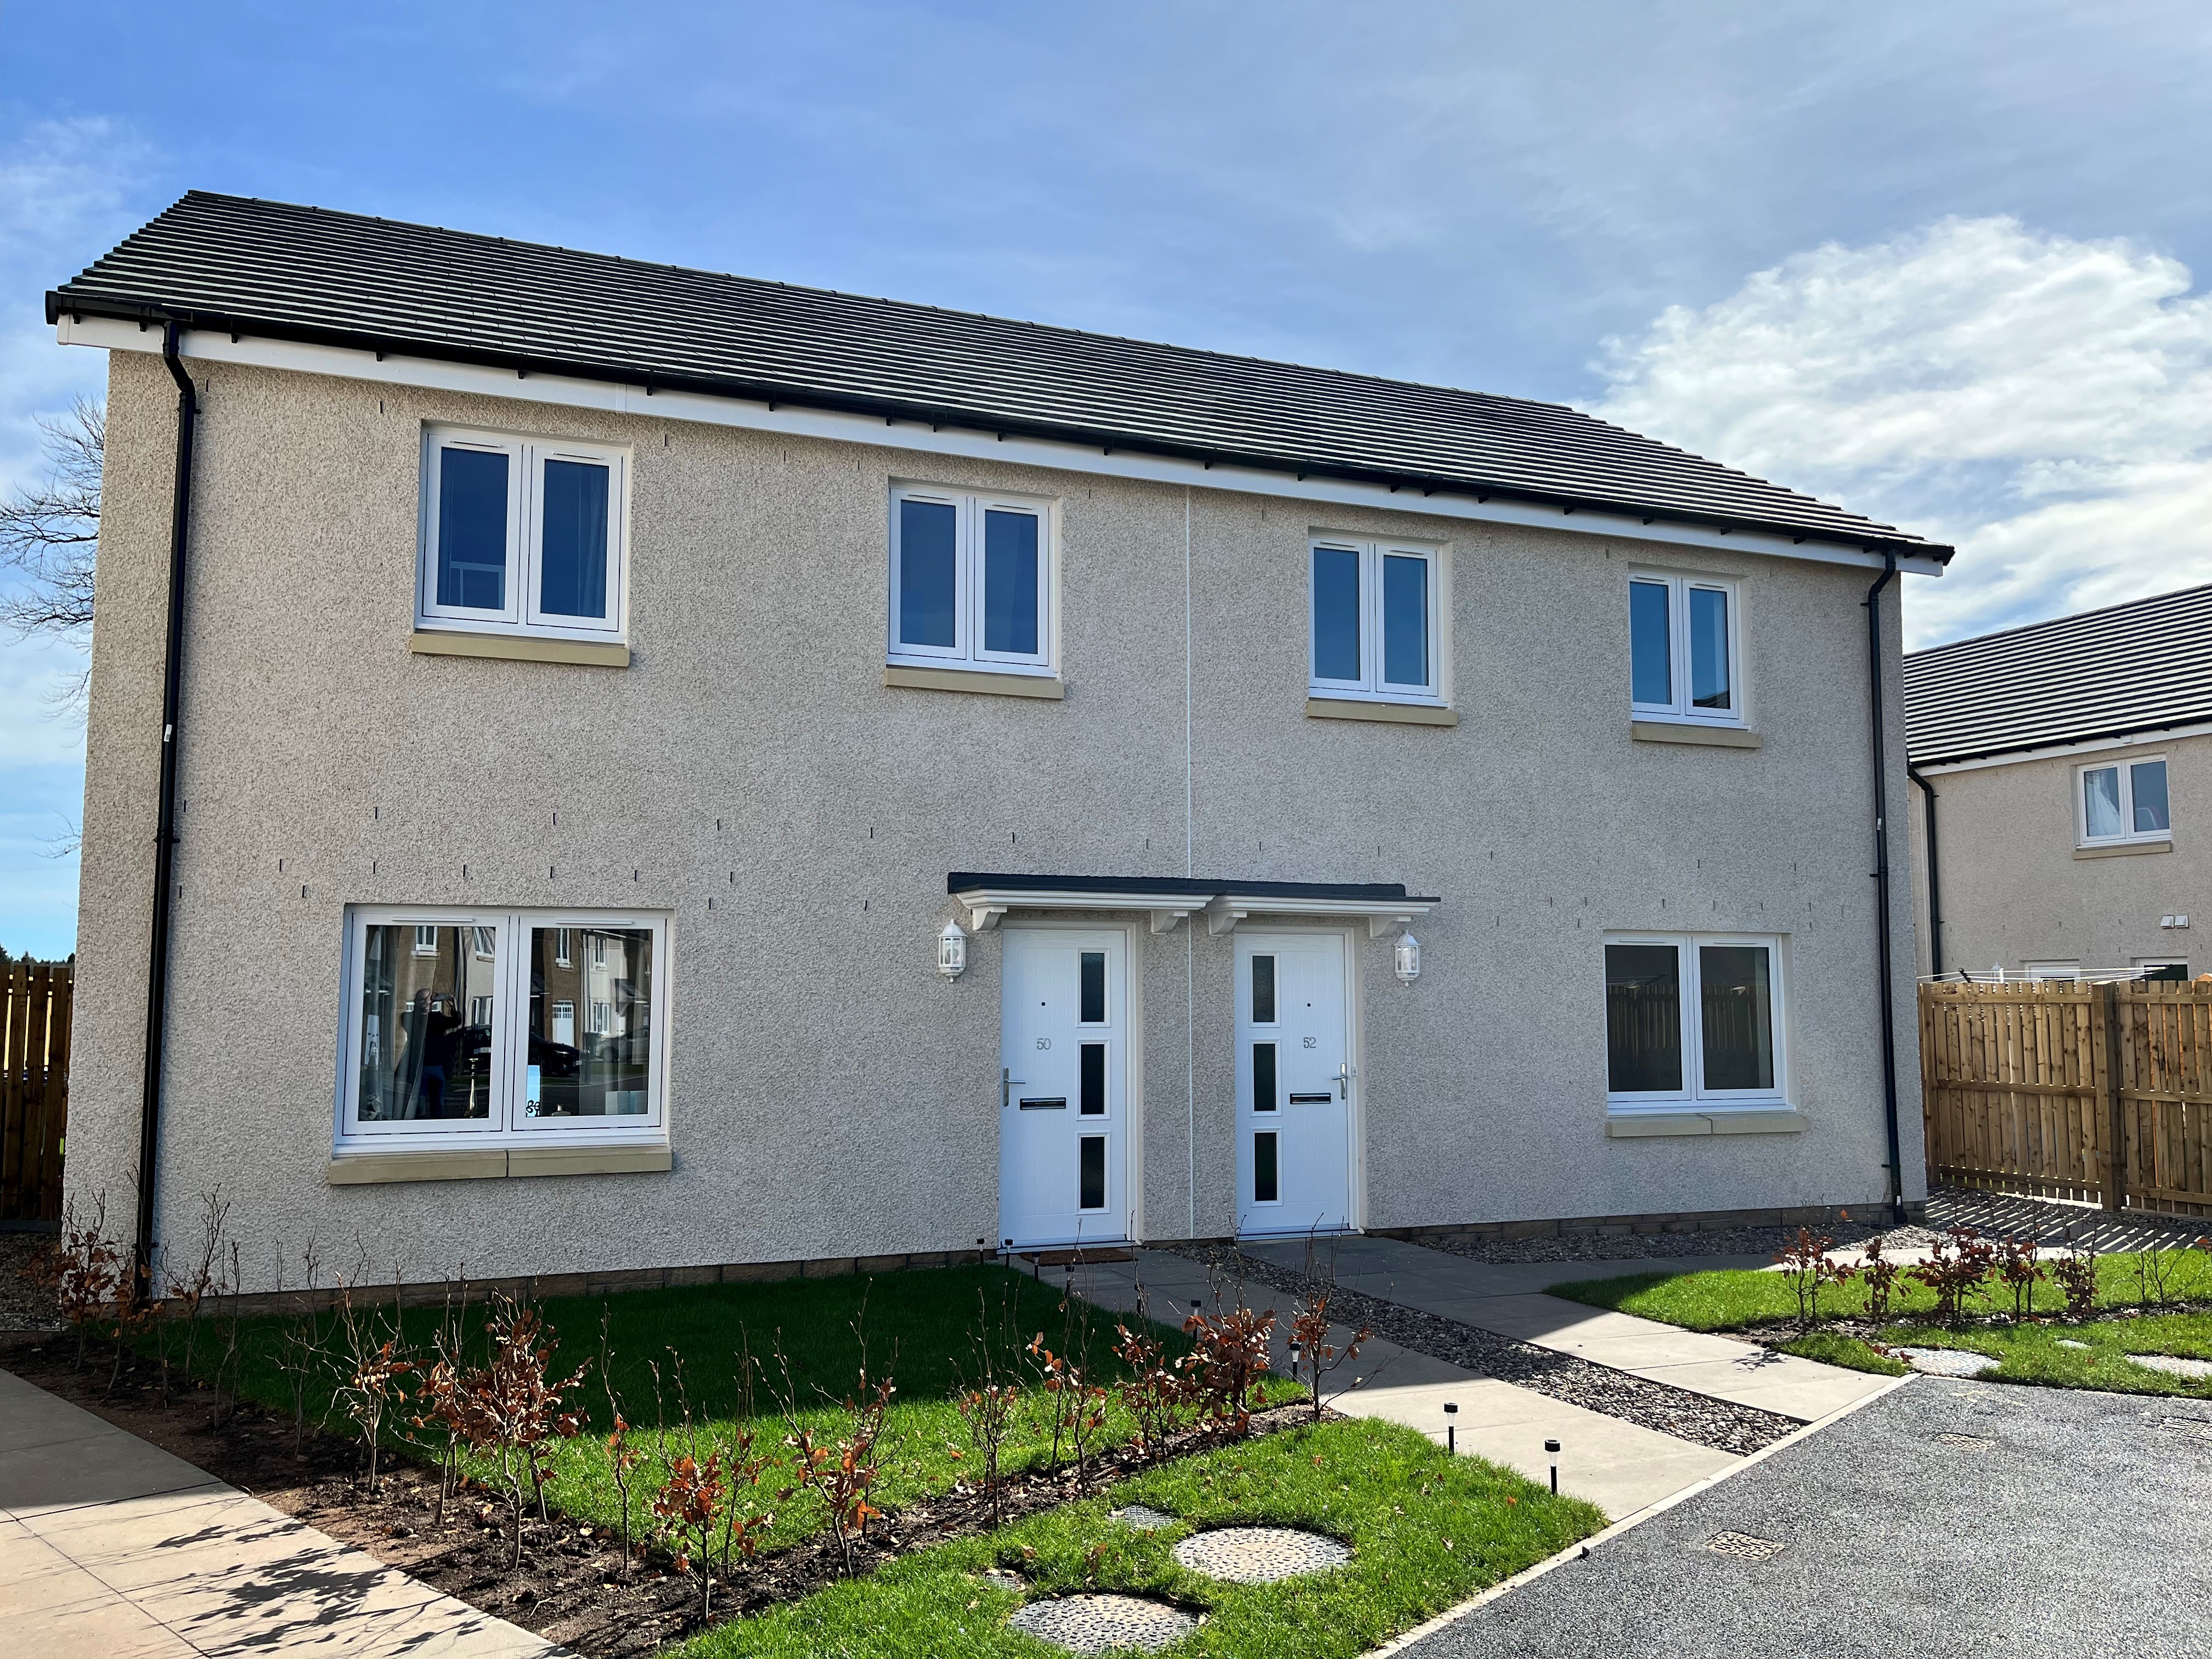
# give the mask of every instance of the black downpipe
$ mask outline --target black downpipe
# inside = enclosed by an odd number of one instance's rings
[[[1924,830],[1929,919],[1931,978],[1941,981],[1944,972],[1942,963],[1942,933],[1938,856],[1936,794],[1928,779],[1908,762],[1907,776],[1923,792],[1924,805]]]
[[[179,390],[165,647],[161,744],[157,802],[157,832],[149,963],[134,1266],[138,1295],[151,1295],[158,1142],[165,1051],[177,805],[178,758],[187,544],[197,409],[195,389],[179,358],[179,325],[172,319],[164,327],[162,357]]]
[[[1868,615],[1868,651],[1870,678],[1875,867],[1872,874],[1877,884],[1878,979],[1880,994],[1884,1095],[1887,1109],[1888,1167],[1893,1221],[1906,1220],[1902,1188],[1899,1108],[1896,1082],[1896,1048],[1893,1012],[1889,840],[1887,821],[1887,782],[1882,635],[1880,601],[1883,591],[1898,575],[1894,551],[1886,553],[1883,574],[1869,587],[1863,605]]]

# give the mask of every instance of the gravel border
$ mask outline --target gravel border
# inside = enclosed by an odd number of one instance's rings
[[[1427,1248],[1493,1265],[1624,1261],[1729,1255],[1778,1255],[1796,1237],[1797,1227],[1751,1226],[1723,1230],[1646,1234],[1587,1234],[1511,1238],[1477,1237],[1428,1236],[1411,1241]],[[1854,1220],[1807,1229],[1818,1237],[1830,1234],[1838,1246],[1857,1244],[1880,1235],[1898,1249],[1933,1244],[1941,1236],[1941,1227],[1881,1224]]]
[[[61,1328],[58,1309],[49,1289],[29,1278],[26,1272],[38,1251],[57,1237],[52,1231],[12,1230],[0,1231],[0,1331],[53,1331]]]
[[[1159,1246],[1238,1279],[1251,1279],[1293,1295],[1329,1294],[1331,1318],[1349,1325],[1364,1326],[1385,1340],[1455,1365],[1694,1443],[1745,1455],[1778,1442],[1802,1425],[1797,1419],[1703,1395],[1344,1288],[1222,1246]]]

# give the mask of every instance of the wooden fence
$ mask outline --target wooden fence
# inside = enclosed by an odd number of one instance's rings
[[[1919,995],[1926,1153],[1930,1182],[2190,1215],[2212,1214],[2212,983],[2040,983],[1923,985]]]
[[[15,963],[0,968],[0,1222],[53,1224],[59,1219],[62,1200],[62,1164],[66,1121],[73,979],[71,964]]]

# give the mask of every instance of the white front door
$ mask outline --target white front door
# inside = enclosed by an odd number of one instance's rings
[[[1339,934],[1246,933],[1236,933],[1238,1228],[1241,1235],[1342,1231],[1352,1224],[1351,1193],[1355,1080],[1350,1061],[1346,939]]]
[[[1128,1235],[1127,1069],[1128,1014],[1125,935],[1115,931],[1007,927],[1003,932],[1000,1167],[1000,1233],[1003,1243],[1018,1247],[1127,1240]]]

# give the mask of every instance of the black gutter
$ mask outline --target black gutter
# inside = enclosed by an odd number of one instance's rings
[[[157,830],[149,964],[137,1184],[137,1232],[134,1250],[135,1290],[140,1297],[151,1295],[160,1113],[166,1043],[167,1000],[171,938],[186,556],[197,408],[195,387],[179,362],[179,323],[172,318],[164,322],[162,357],[179,390],[164,668],[161,745],[157,801]]]
[[[1923,556],[1947,564],[1955,550],[1949,546],[1872,533],[1857,534],[1795,524],[1472,481],[1466,478],[1353,465],[1133,435],[1116,431],[999,416],[984,411],[722,376],[692,374],[472,349],[442,342],[254,319],[112,299],[92,301],[52,289],[45,296],[48,321],[87,315],[138,322],[174,318],[188,327],[217,332],[469,364],[517,374],[557,374],[602,383],[776,404],[789,404],[912,423],[1146,453],[1212,465],[1228,464],[1400,490],[1510,501],[1568,512],[1591,511],[1730,533],[1741,531],[1872,553]]]
[[[1908,760],[1907,778],[1923,792],[1924,801],[1924,840],[1929,916],[1931,978],[1941,981],[1943,975],[1941,957],[1942,922],[1940,898],[1937,827],[1937,796],[1929,781]]]
[[[1868,616],[1868,652],[1870,686],[1875,869],[1871,874],[1877,884],[1878,982],[1880,994],[1884,1098],[1886,1102],[1889,1180],[1893,1222],[1907,1220],[1903,1197],[1893,984],[1889,836],[1887,823],[1887,783],[1882,635],[1880,596],[1898,574],[1894,551],[1886,553],[1884,572],[1870,586],[1863,603]]]

